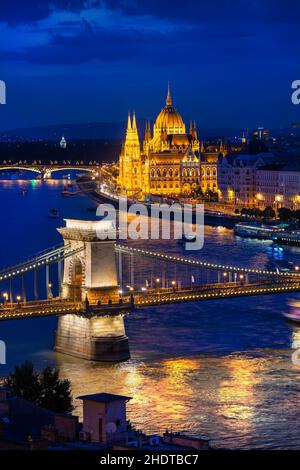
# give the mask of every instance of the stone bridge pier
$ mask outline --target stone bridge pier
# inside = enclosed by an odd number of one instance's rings
[[[90,313],[70,314],[59,317],[55,343],[55,350],[64,353],[86,359],[98,361],[124,361],[130,357],[128,339],[126,335],[124,321],[124,314],[118,312],[117,308],[109,312],[101,311],[101,305],[106,304],[111,300],[113,304],[118,305],[119,297],[115,250],[115,230],[110,222],[102,221],[86,221],[70,219],[66,219],[66,226],[58,229],[64,240],[65,245],[71,246],[78,253],[65,259],[61,294],[64,299],[86,303],[87,299],[91,309],[101,302],[95,314]]]

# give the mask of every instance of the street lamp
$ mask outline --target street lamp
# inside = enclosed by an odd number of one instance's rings
[[[133,295],[134,288],[132,287],[129,288],[130,292],[130,301],[133,306],[134,303],[134,293]]]
[[[52,289],[52,283],[48,283],[48,298],[52,299],[53,298]]]
[[[4,302],[7,302],[8,300],[8,293],[6,292],[3,293]]]

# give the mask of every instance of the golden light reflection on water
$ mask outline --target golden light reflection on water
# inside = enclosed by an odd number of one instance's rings
[[[293,327],[291,338],[291,348],[294,349],[299,349],[300,347],[300,323],[298,327],[296,326]]]
[[[282,410],[273,408],[272,400],[279,400],[277,388],[284,387],[291,377],[282,374],[283,367],[287,374],[297,374],[294,378],[300,384],[300,368],[294,368],[291,362],[289,352],[282,353],[276,358],[276,351],[270,352],[268,357],[263,357],[263,351],[256,357],[241,354],[217,357],[171,358],[152,361],[148,363],[132,359],[126,363],[115,365],[107,365],[85,362],[57,354],[57,360],[62,376],[71,379],[74,397],[87,393],[106,392],[124,394],[133,398],[128,405],[128,417],[139,428],[147,432],[161,432],[166,429],[185,430],[195,435],[202,435],[210,438],[221,446],[226,440],[226,445],[233,447],[247,447],[249,438],[253,446],[253,436],[265,434],[264,426],[275,426],[280,420],[278,413],[285,409],[286,414],[290,412],[289,402],[282,399]],[[76,401],[76,413],[81,417],[81,403]]]
[[[263,373],[268,366],[266,359],[255,360],[242,357],[231,357],[227,362],[226,366],[228,376],[220,382],[219,391],[219,400],[220,404],[219,409],[220,413],[224,416],[227,421],[227,425],[233,429],[236,429],[236,420],[238,419],[240,424],[239,428],[243,433],[251,431],[252,422],[257,404],[263,400],[261,392],[255,387],[260,383]]]

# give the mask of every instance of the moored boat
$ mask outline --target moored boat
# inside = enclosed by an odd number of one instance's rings
[[[194,234],[186,234],[188,235],[183,234],[182,238],[178,239],[177,243],[182,244],[186,244],[184,243],[189,242],[191,243],[196,241],[196,235]]]
[[[291,322],[300,324],[300,300],[296,299],[290,299],[288,302],[289,307],[290,305],[290,310],[288,311],[283,312],[283,316],[289,321]]]
[[[51,218],[57,218],[59,217],[59,213],[57,209],[55,208],[51,208],[48,214],[48,216]]]
[[[284,229],[278,226],[267,225],[261,224],[257,222],[251,222],[247,223],[239,223],[235,224],[234,229],[234,233],[239,236],[244,237],[272,240],[274,236],[283,232],[284,232]]]
[[[274,242],[274,243],[286,245],[296,246],[300,246],[300,232],[299,230],[295,230],[293,231],[283,231],[282,233],[278,233],[274,234],[272,238]]]

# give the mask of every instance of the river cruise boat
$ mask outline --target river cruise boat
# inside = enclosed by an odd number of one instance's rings
[[[293,231],[283,231],[282,233],[278,233],[274,234],[272,238],[275,244],[276,243],[286,245],[296,246],[300,246],[300,232],[299,230],[295,230]]]
[[[179,244],[185,244],[187,242],[195,242],[196,240],[196,235],[191,233],[192,234],[186,234],[188,235],[183,234],[182,237],[183,238],[178,239],[177,242]]]
[[[273,240],[273,237],[280,233],[284,232],[284,229],[278,226],[265,225],[255,222],[241,223],[243,222],[235,224],[234,229],[234,233],[239,236],[244,237],[263,239],[269,240]]]
[[[288,302],[288,304],[290,308],[288,311],[283,312],[283,316],[289,321],[291,322],[300,324],[300,300],[296,299],[290,299]]]

